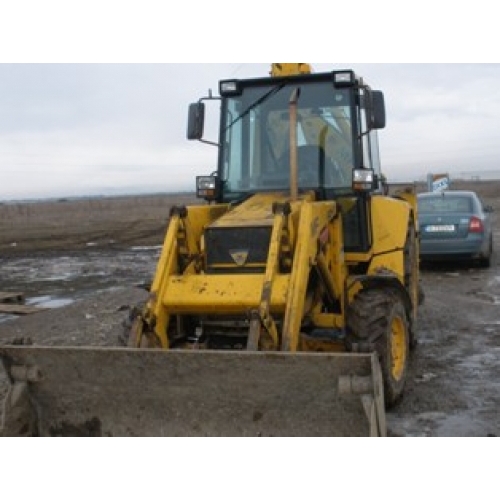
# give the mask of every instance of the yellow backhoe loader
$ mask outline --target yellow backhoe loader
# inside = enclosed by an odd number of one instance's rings
[[[306,63],[272,63],[270,74],[260,78],[223,80],[219,84],[219,97],[207,96],[189,106],[187,139],[204,141],[205,101],[220,99],[220,126],[217,169],[210,175],[197,177],[197,194],[206,204],[173,207],[148,301],[133,310],[123,348],[84,348],[21,346],[1,347],[0,354],[12,385],[4,407],[3,433],[7,435],[220,436],[386,436],[386,413],[403,395],[411,348],[415,346],[419,292],[418,235],[415,191],[410,188],[388,195],[379,160],[377,130],[386,127],[383,92],[373,90],[350,69],[315,74]]]

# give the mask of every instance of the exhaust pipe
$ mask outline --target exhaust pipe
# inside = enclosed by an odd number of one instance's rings
[[[298,200],[298,157],[297,150],[298,146],[297,135],[297,125],[298,121],[297,114],[297,106],[300,95],[300,88],[296,88],[292,93],[289,103],[290,125],[290,194],[292,202]]]

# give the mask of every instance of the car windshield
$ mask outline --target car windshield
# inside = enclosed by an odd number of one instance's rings
[[[290,124],[289,103],[292,92],[299,86],[301,90],[297,112],[297,143],[299,188],[320,187],[351,190],[352,180],[354,140],[351,94],[349,89],[335,89],[331,82],[322,81],[306,85],[288,84],[245,87],[241,95],[228,98],[225,105],[225,118],[222,130],[222,146],[225,153],[221,159],[225,194],[249,192],[259,190],[287,189],[290,185]]]
[[[446,196],[441,195],[437,196],[428,196],[420,197],[418,201],[418,209],[420,214],[449,213],[472,213],[473,209],[472,199],[468,196]]]

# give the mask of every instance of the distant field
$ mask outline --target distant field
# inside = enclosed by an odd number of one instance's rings
[[[110,197],[18,203],[0,204],[0,256],[41,251],[59,251],[88,248],[92,246],[160,245],[163,241],[171,207],[175,205],[200,204],[193,194],[156,194],[133,196]],[[470,189],[475,191],[500,213],[500,181],[471,181],[452,181],[452,189]],[[421,183],[417,185],[417,192],[426,191],[425,184]]]
[[[85,199],[17,203],[0,205],[0,254],[23,252],[72,249],[84,248],[93,244],[108,245],[133,244],[137,241],[146,244],[158,244],[162,242],[171,206],[199,203],[194,196],[183,194],[160,194],[152,195],[89,198]]]

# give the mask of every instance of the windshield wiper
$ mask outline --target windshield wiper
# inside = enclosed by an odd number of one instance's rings
[[[249,106],[228,125],[225,127],[224,132],[226,131],[239,121],[249,114],[252,110],[267,100],[273,95],[277,93],[285,86],[285,82],[283,82],[270,89],[270,90],[260,97],[254,102]]]

